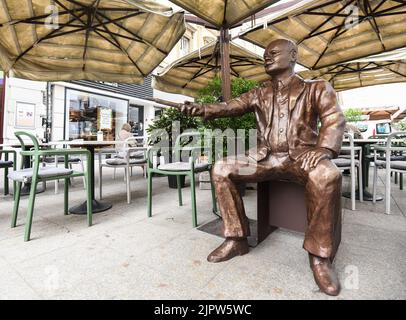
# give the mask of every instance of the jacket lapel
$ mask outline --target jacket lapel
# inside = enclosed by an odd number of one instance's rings
[[[303,92],[305,88],[305,82],[300,76],[296,75],[294,75],[292,79],[290,84],[289,99],[289,108],[290,114],[292,114],[292,110],[295,108],[297,100],[301,95]]]

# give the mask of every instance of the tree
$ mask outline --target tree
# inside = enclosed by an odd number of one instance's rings
[[[362,116],[363,114],[361,110],[360,109],[350,108],[345,110],[344,111],[344,115],[348,123],[349,122],[355,122],[362,121]]]
[[[223,131],[227,129],[232,129],[235,133],[237,129],[246,129],[246,142],[248,139],[249,129],[256,129],[256,121],[254,113],[248,113],[240,117],[230,118],[221,118],[207,121],[201,125],[205,128],[214,130],[219,129]],[[199,91],[197,102],[204,103],[216,103],[221,102],[221,94],[222,90],[221,83],[221,78],[217,77],[210,81],[207,86]],[[258,82],[241,78],[234,78],[231,83],[231,90],[232,98],[235,98],[259,86]]]

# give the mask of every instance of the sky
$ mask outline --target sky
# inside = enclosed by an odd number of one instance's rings
[[[350,108],[364,108],[387,107],[391,106],[406,107],[406,82],[404,83],[381,85],[367,87],[344,91],[340,93],[339,92],[341,105],[343,109]],[[155,0],[161,3],[171,7],[177,10],[180,8],[167,0]],[[279,4],[290,1],[291,0],[281,0]]]

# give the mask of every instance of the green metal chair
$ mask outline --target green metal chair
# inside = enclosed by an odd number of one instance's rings
[[[64,179],[64,214],[68,215],[68,195],[69,179],[75,177],[80,177],[84,176],[86,180],[87,200],[87,220],[88,226],[92,226],[92,200],[90,164],[90,154],[88,150],[82,149],[46,149],[42,150],[36,137],[29,133],[25,132],[14,132],[21,145],[23,151],[19,152],[22,157],[27,156],[32,157],[33,161],[33,167],[29,168],[23,169],[23,161],[21,161],[20,170],[14,171],[8,175],[9,179],[13,180],[16,184],[13,213],[11,227],[16,227],[21,191],[22,183],[31,183],[28,207],[26,220],[24,241],[29,241],[30,239],[32,220],[37,187],[37,183],[53,180]],[[75,172],[69,168],[69,155],[86,155],[87,159],[87,170],[84,172]],[[47,156],[64,156],[65,168],[57,167],[41,167],[41,158]],[[32,142],[34,147],[30,151],[26,150],[23,137],[28,137]]]
[[[211,171],[212,167],[212,161],[211,152],[208,153],[208,163],[196,163],[196,154],[201,155],[202,147],[198,147],[182,146],[182,138],[201,137],[201,134],[197,132],[189,132],[181,134],[177,137],[173,153],[175,157],[175,161],[167,164],[161,164],[156,167],[153,166],[153,157],[158,155],[163,148],[155,147],[150,148],[147,153],[148,166],[147,170],[148,182],[148,217],[152,217],[152,178],[154,174],[169,176],[176,176],[177,180],[178,198],[179,206],[183,206],[181,184],[181,176],[188,176],[190,179],[191,192],[192,210],[192,215],[193,227],[197,227],[196,191],[195,181],[195,174],[200,172]],[[214,186],[210,176],[213,209],[213,213],[217,214],[217,207]],[[189,160],[188,162],[181,160],[182,152],[187,152]]]
[[[8,174],[9,168],[13,168],[14,172],[16,169],[16,165],[17,161],[16,156],[16,151],[14,150],[0,150],[0,169],[4,169],[5,170],[4,175],[4,195],[8,195],[9,193],[9,183]],[[16,183],[14,181],[13,185],[13,189],[15,195],[16,186]],[[13,159],[11,162],[9,159],[9,154],[13,155]],[[4,160],[1,160],[1,157],[4,152]]]

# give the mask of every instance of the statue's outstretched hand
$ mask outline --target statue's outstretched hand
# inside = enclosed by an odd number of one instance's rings
[[[204,108],[202,104],[192,102],[188,101],[185,101],[185,103],[180,105],[180,111],[186,115],[191,116],[204,116]]]
[[[332,151],[328,149],[324,148],[316,148],[311,150],[310,150],[301,155],[297,160],[301,160],[302,161],[301,168],[306,171],[308,171],[316,167],[321,160],[328,159],[332,159],[333,155]]]

